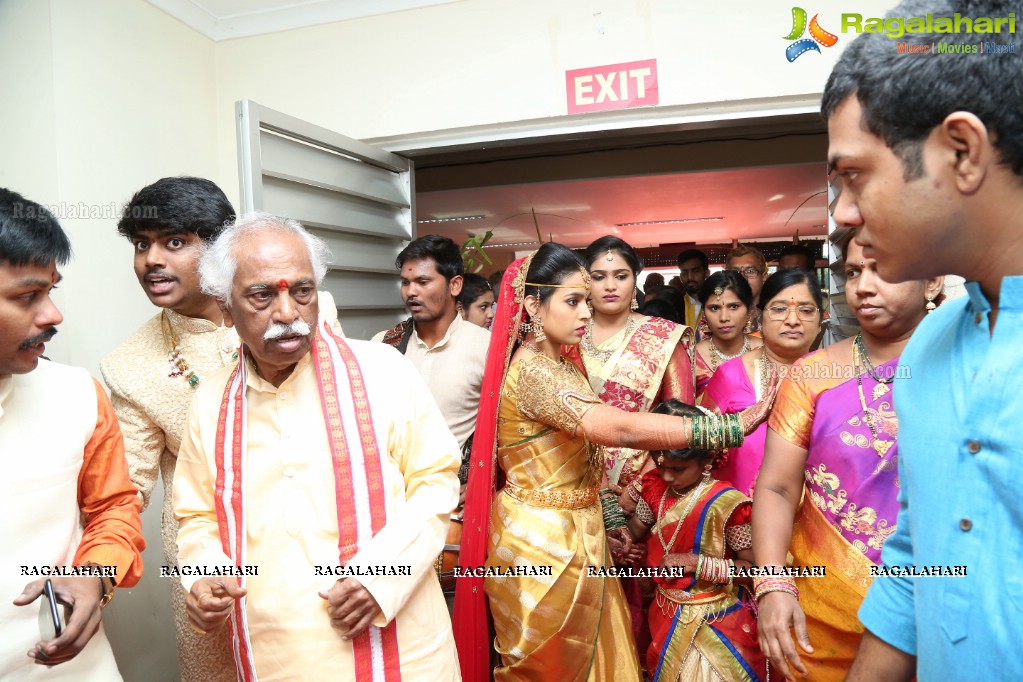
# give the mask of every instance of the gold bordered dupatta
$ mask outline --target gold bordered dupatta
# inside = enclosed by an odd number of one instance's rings
[[[489,533],[489,524],[496,483],[497,422],[504,380],[523,319],[523,305],[526,276],[534,254],[515,261],[507,269],[503,278],[495,316],[492,326],[470,463],[459,564],[463,568],[477,568],[485,564]],[[463,577],[457,582],[453,626],[463,682],[487,682],[491,676],[489,627],[483,577]]]
[[[345,565],[354,557],[360,546],[373,537],[386,523],[385,493],[379,448],[375,436],[370,406],[360,366],[348,345],[334,333],[327,322],[321,320],[312,338],[312,356],[334,472],[337,507],[340,564]],[[214,455],[217,473],[215,495],[217,519],[223,550],[236,566],[246,565],[246,512],[243,484],[247,454],[246,354],[243,346],[239,353],[239,360],[225,388],[218,420]],[[383,628],[371,626],[352,641],[355,664],[355,679],[359,682],[400,682],[400,671],[396,619]],[[255,682],[257,678],[250,640],[244,596],[232,612],[229,622],[237,671],[242,682]],[[347,417],[348,422],[357,424],[358,442],[349,444],[344,426]],[[349,386],[349,394],[341,401],[338,391],[343,386]],[[242,575],[238,584],[244,588],[247,579]]]

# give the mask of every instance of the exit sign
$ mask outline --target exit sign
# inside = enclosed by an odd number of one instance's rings
[[[567,107],[569,114],[582,113],[654,105],[658,105],[658,89],[656,59],[646,60],[566,71]]]

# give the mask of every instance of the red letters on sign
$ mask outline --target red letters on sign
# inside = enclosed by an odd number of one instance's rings
[[[658,105],[658,91],[656,59],[585,68],[566,71],[567,109],[569,114],[655,105]]]

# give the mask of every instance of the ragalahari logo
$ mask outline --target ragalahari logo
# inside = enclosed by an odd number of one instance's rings
[[[809,51],[821,52],[818,43],[825,47],[833,47],[838,41],[838,37],[822,28],[818,22],[818,15],[814,15],[807,28],[807,12],[799,7],[792,7],[792,31],[783,39],[796,41],[789,45],[785,52],[787,60],[791,63],[803,54]],[[811,38],[798,39],[808,30]]]

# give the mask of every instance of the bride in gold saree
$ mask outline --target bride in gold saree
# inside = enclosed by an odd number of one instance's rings
[[[765,417],[773,396],[739,414],[697,418],[626,412],[602,404],[578,369],[561,357],[560,346],[578,344],[586,330],[589,276],[578,257],[563,245],[548,243],[533,255],[515,262],[505,274],[489,350],[469,476],[460,565],[464,576],[457,584],[454,625],[464,680],[482,682],[490,677],[486,606],[489,601],[501,663],[493,672],[494,680],[639,681],[640,671],[625,598],[610,570],[614,565],[607,543],[608,534],[628,543],[624,516],[613,493],[599,489],[605,479],[602,445],[652,449],[682,448],[692,443],[714,448],[736,444]],[[504,480],[497,493],[498,468]]]

